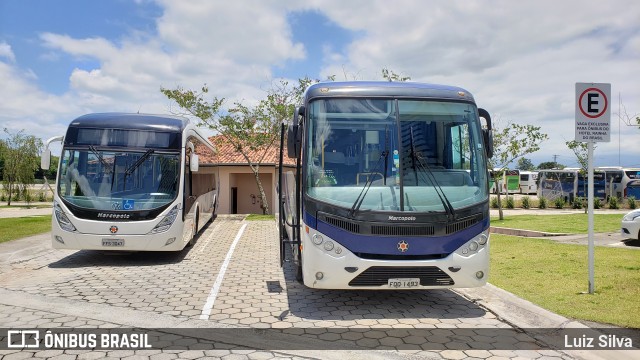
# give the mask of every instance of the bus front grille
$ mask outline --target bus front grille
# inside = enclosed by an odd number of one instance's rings
[[[324,219],[330,224],[348,231],[354,233],[360,233],[360,225],[357,223],[352,222],[347,220],[340,219],[335,217],[330,217],[328,216]]]
[[[464,219],[460,221],[446,225],[446,234],[452,234],[465,229],[479,222],[480,218],[476,216],[475,217]]]
[[[371,225],[371,233],[374,235],[401,236],[431,236],[435,234],[435,230],[433,226],[401,226],[391,225],[387,226],[381,225]]]
[[[420,286],[449,286],[454,285],[453,279],[447,274],[439,268],[434,266],[420,267],[397,267],[375,266],[367,269],[349,282],[349,286],[378,286],[387,285],[389,279],[396,278],[420,278]]]

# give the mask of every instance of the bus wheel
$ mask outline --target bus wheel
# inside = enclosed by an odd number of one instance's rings
[[[195,245],[197,233],[198,231],[199,211],[197,208],[195,218],[194,227],[191,238],[189,241],[188,246],[192,246]]]
[[[302,271],[302,267],[301,265],[297,265],[296,268],[296,280],[301,283],[304,283],[303,273]]]
[[[302,258],[300,253],[298,251],[298,260],[296,264],[296,280],[301,283],[303,284],[304,282],[302,267]]]

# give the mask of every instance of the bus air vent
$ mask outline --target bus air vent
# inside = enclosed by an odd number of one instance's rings
[[[451,234],[465,229],[475,224],[479,221],[479,217],[472,217],[474,218],[469,218],[450,224],[447,225],[446,230],[446,234]]]
[[[344,220],[337,218],[326,216],[325,218],[327,223],[343,229],[353,233],[359,233],[360,231],[360,225],[356,223],[354,223]]]
[[[371,228],[371,233],[374,235],[401,236],[431,236],[435,234],[435,228],[432,226],[394,226],[372,225]]]
[[[454,285],[453,279],[447,274],[439,268],[434,266],[426,267],[397,267],[375,266],[367,269],[350,281],[349,286],[380,286],[387,285],[390,278],[420,278],[420,286],[449,286]]]

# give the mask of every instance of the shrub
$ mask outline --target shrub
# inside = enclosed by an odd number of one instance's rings
[[[576,197],[573,202],[572,204],[572,208],[575,209],[582,209],[584,205],[584,199],[581,197]]]
[[[33,197],[29,191],[25,189],[23,192],[23,198],[26,203],[29,204],[33,201]]]
[[[539,206],[537,206],[541,209],[546,209],[547,207],[547,201],[545,197],[539,197]]]
[[[627,199],[629,209],[636,209],[637,206],[635,197],[632,196]]]
[[[526,209],[530,209],[531,207],[530,199],[529,196],[524,196],[522,199],[522,208]]]
[[[602,203],[601,199],[597,198],[594,198],[594,209],[600,209],[602,207]]]
[[[514,197],[507,197],[506,200],[506,208],[510,209],[514,209],[515,207],[515,201]]]
[[[498,205],[498,201],[497,197],[492,197],[491,200],[490,204],[491,208],[496,209],[500,208],[499,207]]]
[[[47,201],[45,192],[43,191],[42,191],[38,193],[38,201],[41,202],[45,202]]]
[[[618,197],[613,196],[609,198],[609,202],[608,203],[609,209],[619,209]]]
[[[564,208],[566,202],[565,202],[564,198],[560,197],[557,197],[554,201],[554,205],[556,209],[560,209]]]

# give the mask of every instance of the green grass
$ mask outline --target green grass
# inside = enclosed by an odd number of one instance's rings
[[[12,206],[4,205],[0,205],[0,209],[4,209],[19,208],[31,209],[50,208],[53,206],[49,205],[45,205],[41,204],[43,205],[10,205]]]
[[[276,216],[272,215],[265,215],[253,214],[249,214],[245,219],[245,220],[252,221],[259,221],[274,220]]]
[[[0,219],[0,243],[51,231],[51,215],[44,215],[40,216],[25,217],[11,218],[4,218]]]
[[[556,233],[563,233],[586,234],[588,231],[588,219],[587,214],[565,214],[561,215],[521,215],[508,217],[501,221],[496,218],[491,218],[491,225],[493,226]],[[616,232],[620,230],[623,214],[594,214],[594,231],[598,233]]]
[[[640,296],[640,250],[606,247],[595,247],[595,294],[582,294],[588,291],[588,251],[586,246],[556,243],[550,240],[526,238],[494,234],[491,237],[491,271],[489,280],[492,284],[551,311],[570,318],[612,324],[625,327],[640,328],[640,312],[638,312],[638,300]]]

